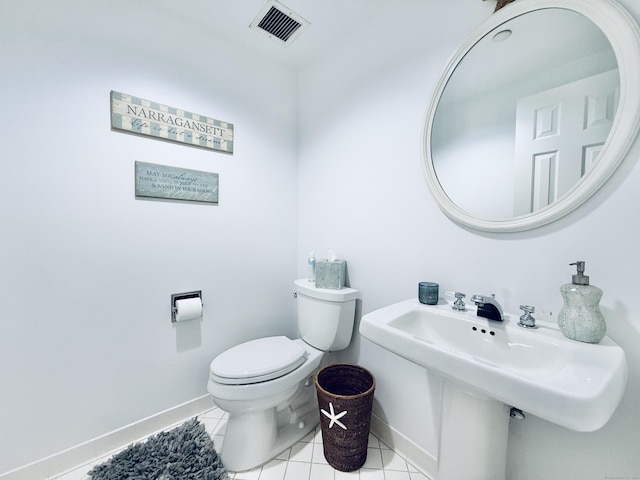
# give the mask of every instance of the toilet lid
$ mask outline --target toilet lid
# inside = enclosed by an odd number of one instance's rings
[[[212,378],[217,382],[225,384],[251,384],[270,380],[287,374],[297,368],[305,362],[308,353],[303,347],[285,336],[273,336],[249,341],[231,348],[217,356],[213,361],[210,368]]]

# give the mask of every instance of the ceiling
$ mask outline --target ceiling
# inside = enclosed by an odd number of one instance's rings
[[[495,6],[494,1],[482,2],[477,0],[279,0],[284,5],[310,23],[303,33],[289,45],[285,46],[248,27],[265,5],[268,0],[190,0],[184,3],[173,0],[159,0],[154,7],[169,10],[172,16],[197,28],[209,29],[216,34],[291,67],[297,67],[327,52],[340,47],[340,44],[366,26],[370,21],[396,15],[408,6],[421,12],[428,8],[431,29],[439,27],[433,20],[440,18],[451,18],[452,8],[459,14],[464,5],[475,4],[476,10],[481,2],[489,13]]]
[[[193,43],[193,52],[202,52],[203,58],[209,58],[220,45],[249,49],[272,61],[298,69],[322,56],[337,52],[352,39],[365,44],[371,38],[369,54],[374,56],[376,48],[383,48],[403,54],[409,45],[423,47],[444,46],[449,53],[485,19],[491,16],[496,3],[492,0],[278,0],[285,6],[311,24],[287,47],[250,28],[250,24],[263,9],[268,0],[67,0],[28,2],[17,0],[0,0],[4,17],[9,16],[12,20],[4,23],[2,34],[6,39],[13,36],[16,41],[45,37],[48,42],[69,39],[77,41],[80,49],[86,37],[99,39],[112,47],[127,48],[126,42],[137,36],[140,41],[168,46]],[[201,40],[211,38],[208,43]]]

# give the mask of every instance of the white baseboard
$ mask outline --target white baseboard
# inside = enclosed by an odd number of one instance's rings
[[[126,426],[27,465],[0,475],[0,480],[30,480],[51,478],[107,455],[131,443],[153,434],[213,408],[214,404],[210,395],[205,395]],[[371,431],[384,443],[406,459],[429,478],[436,478],[437,460],[431,455],[373,414],[371,420]]]
[[[211,395],[205,395],[146,418],[101,436],[24,466],[0,475],[0,480],[23,480],[46,479],[56,476],[106,455],[142,438],[160,431],[206,411],[214,407]]]
[[[405,458],[415,467],[430,479],[435,479],[437,472],[437,459],[420,447],[375,415],[371,416],[371,432],[376,435],[379,439],[397,453]]]

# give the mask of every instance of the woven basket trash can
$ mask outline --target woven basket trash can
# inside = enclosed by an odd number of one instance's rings
[[[375,387],[375,380],[372,374],[364,368],[356,365],[340,363],[329,365],[321,369],[316,376],[316,389],[320,411],[320,422],[322,434],[324,455],[329,465],[338,470],[346,472],[358,470],[366,462],[370,423]]]

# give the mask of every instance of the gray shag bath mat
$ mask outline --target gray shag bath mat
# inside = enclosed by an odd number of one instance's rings
[[[88,474],[92,480],[228,480],[229,476],[224,468],[204,427],[196,417],[167,432],[162,432],[151,437],[141,443],[133,444],[103,463],[93,468]]]

